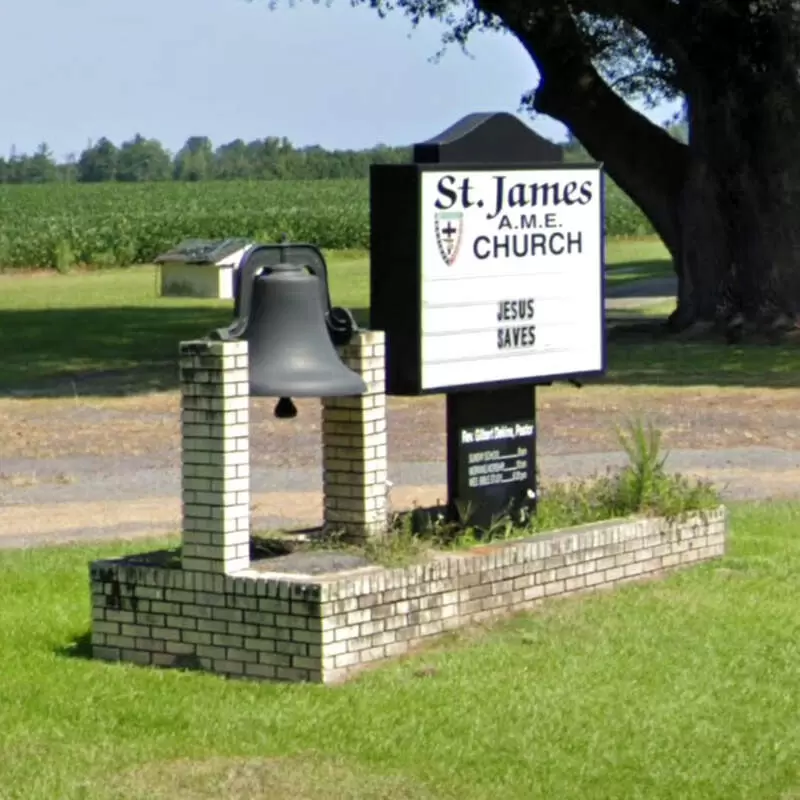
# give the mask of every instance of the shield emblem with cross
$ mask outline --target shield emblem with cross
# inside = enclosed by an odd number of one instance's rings
[[[449,266],[453,265],[458,255],[461,243],[463,227],[463,212],[440,212],[435,214],[435,229],[438,248],[441,256],[445,263]]]

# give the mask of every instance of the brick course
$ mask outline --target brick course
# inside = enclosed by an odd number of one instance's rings
[[[274,680],[334,683],[345,679],[366,665],[399,655],[426,639],[470,623],[530,608],[549,598],[593,590],[642,579],[721,556],[726,551],[727,513],[722,507],[701,518],[669,524],[659,518],[598,524],[519,541],[481,547],[471,551],[441,555],[427,564],[395,569],[371,567],[331,576],[310,576],[270,573],[250,567],[225,575],[189,571],[175,562],[161,567],[158,554],[94,562],[91,567],[93,653],[96,658],[170,667],[197,668],[225,675]]]

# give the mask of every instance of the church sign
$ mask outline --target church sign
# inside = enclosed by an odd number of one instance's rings
[[[431,170],[420,172],[420,391],[425,392],[459,386],[588,374],[601,371],[603,358],[602,251],[602,197],[600,168]]]
[[[510,113],[468,115],[435,138],[414,146],[413,164],[372,166],[370,174],[371,262],[370,325],[386,335],[386,388],[388,395],[446,395],[448,515],[460,519],[463,506],[471,507],[473,524],[487,525],[500,514],[534,512],[537,499],[535,393],[537,385],[603,374],[605,367],[603,174],[599,164],[564,164],[561,148],[544,140]]]

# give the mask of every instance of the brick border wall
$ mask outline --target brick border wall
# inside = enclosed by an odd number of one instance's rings
[[[660,518],[599,524],[517,542],[503,543],[438,557],[428,564],[396,569],[373,567],[331,576],[296,576],[245,569],[234,575],[216,575],[148,564],[146,556],[94,562],[91,566],[93,656],[106,660],[202,669],[226,675],[290,681],[340,682],[366,665],[401,654],[430,637],[490,617],[527,609],[548,598],[618,585],[724,555],[727,537],[727,514],[723,506],[705,516],[670,525]]]

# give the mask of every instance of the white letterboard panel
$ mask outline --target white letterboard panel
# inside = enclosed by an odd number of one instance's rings
[[[591,373],[603,371],[603,243],[602,180],[600,167],[572,168],[426,171],[420,175],[421,357],[421,390]]]

